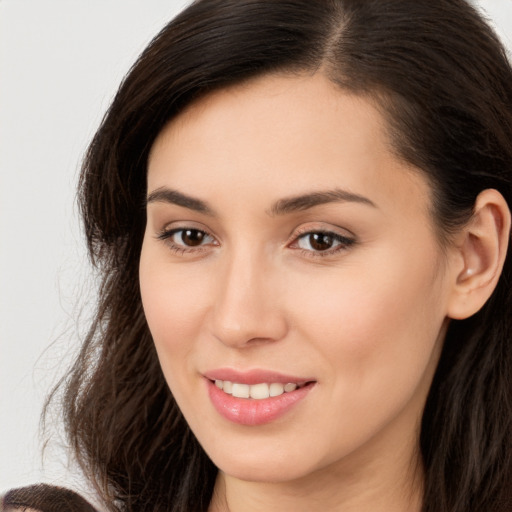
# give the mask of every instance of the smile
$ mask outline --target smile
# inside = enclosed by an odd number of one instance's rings
[[[261,400],[282,395],[284,393],[289,393],[294,391],[299,388],[304,386],[306,384],[288,383],[284,384],[279,382],[269,383],[258,383],[252,385],[228,381],[218,380],[218,378],[215,382],[216,387],[224,391],[225,393],[234,397],[248,399]]]
[[[273,422],[293,409],[297,408],[317,384],[316,380],[282,374],[270,371],[258,370],[243,372],[230,369],[220,369],[203,374],[211,404],[222,417],[230,422],[247,426],[255,426]]]

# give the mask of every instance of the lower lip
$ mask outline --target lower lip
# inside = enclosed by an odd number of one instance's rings
[[[226,419],[234,423],[251,426],[262,425],[273,421],[282,416],[307,395],[313,386],[313,384],[308,384],[291,392],[286,392],[281,395],[258,400],[254,399],[237,398],[224,392],[220,389],[211,381],[207,379],[209,396],[217,412]]]

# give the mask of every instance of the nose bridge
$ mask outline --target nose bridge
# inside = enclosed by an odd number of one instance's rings
[[[249,342],[260,341],[275,341],[283,337],[286,330],[286,324],[276,287],[274,286],[277,269],[274,268],[263,250],[255,250],[248,246],[240,246],[231,250],[224,260],[218,281],[218,290],[217,299],[213,309],[213,334],[224,344],[234,346],[243,346]]]

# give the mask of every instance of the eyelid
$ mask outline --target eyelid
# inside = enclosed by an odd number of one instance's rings
[[[310,223],[304,224],[293,230],[292,234],[290,235],[290,239],[298,238],[300,236],[310,233],[329,233],[334,234],[343,238],[350,239],[356,239],[356,235],[349,230],[338,226],[333,226],[332,224],[318,223]]]
[[[356,235],[349,230],[341,227],[330,224],[314,222],[303,224],[293,230],[289,238],[289,243],[304,235],[315,233],[323,233],[335,235],[345,240],[349,240],[356,241],[357,239]]]
[[[173,252],[180,255],[187,254],[198,254],[207,251],[210,246],[219,244],[214,234],[209,230],[203,226],[198,227],[196,222],[185,222],[175,223],[177,224],[170,223],[166,224],[162,229],[157,232],[155,237],[158,241],[162,241]],[[188,246],[175,243],[171,238],[177,233],[188,230],[198,231],[202,233],[206,236],[211,238],[216,243],[208,243],[195,246]]]
[[[214,236],[205,230],[192,227],[179,227],[177,228],[165,229],[156,236],[160,239],[168,239],[180,232],[187,231],[196,231],[202,233],[206,236],[215,240]]]
[[[335,228],[331,225],[328,226],[315,224],[317,225],[308,225],[302,226],[295,230],[287,243],[287,247],[301,252],[304,256],[312,258],[322,258],[336,255],[337,253],[346,251],[350,247],[357,243],[357,238],[353,233],[343,228]],[[340,244],[333,248],[322,251],[317,251],[292,246],[298,243],[299,240],[307,235],[318,234],[320,233],[330,235]],[[341,230],[348,234],[340,233]]]
[[[204,233],[216,239],[218,237],[206,226],[203,223],[192,220],[188,220],[179,220],[163,223],[161,224],[162,228],[155,227],[156,234],[157,238],[162,237],[169,236],[170,233],[179,231],[184,230],[196,230]]]

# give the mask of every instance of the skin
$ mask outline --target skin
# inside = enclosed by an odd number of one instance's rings
[[[152,149],[148,166],[148,194],[167,187],[207,203],[211,211],[200,211],[153,196],[147,207],[148,222],[140,260],[140,281],[143,304],[165,378],[193,432],[220,471],[210,511],[276,511],[413,512],[421,509],[422,470],[418,455],[419,421],[438,360],[455,294],[466,262],[459,247],[441,249],[430,213],[430,188],[424,176],[393,154],[382,116],[371,101],[343,92],[321,74],[310,76],[269,76],[213,93],[193,104],[162,131]],[[230,422],[216,412],[206,392],[204,372],[224,367],[242,370],[265,369],[314,379],[316,383],[305,399],[277,420],[260,426],[244,426]],[[341,188],[368,201],[332,201],[299,211],[272,212],[272,206],[286,198]],[[309,232],[331,232],[354,241],[348,244],[336,242],[328,251],[313,250]],[[200,245],[188,246],[180,231],[169,237],[169,230],[189,228],[206,233]]]

